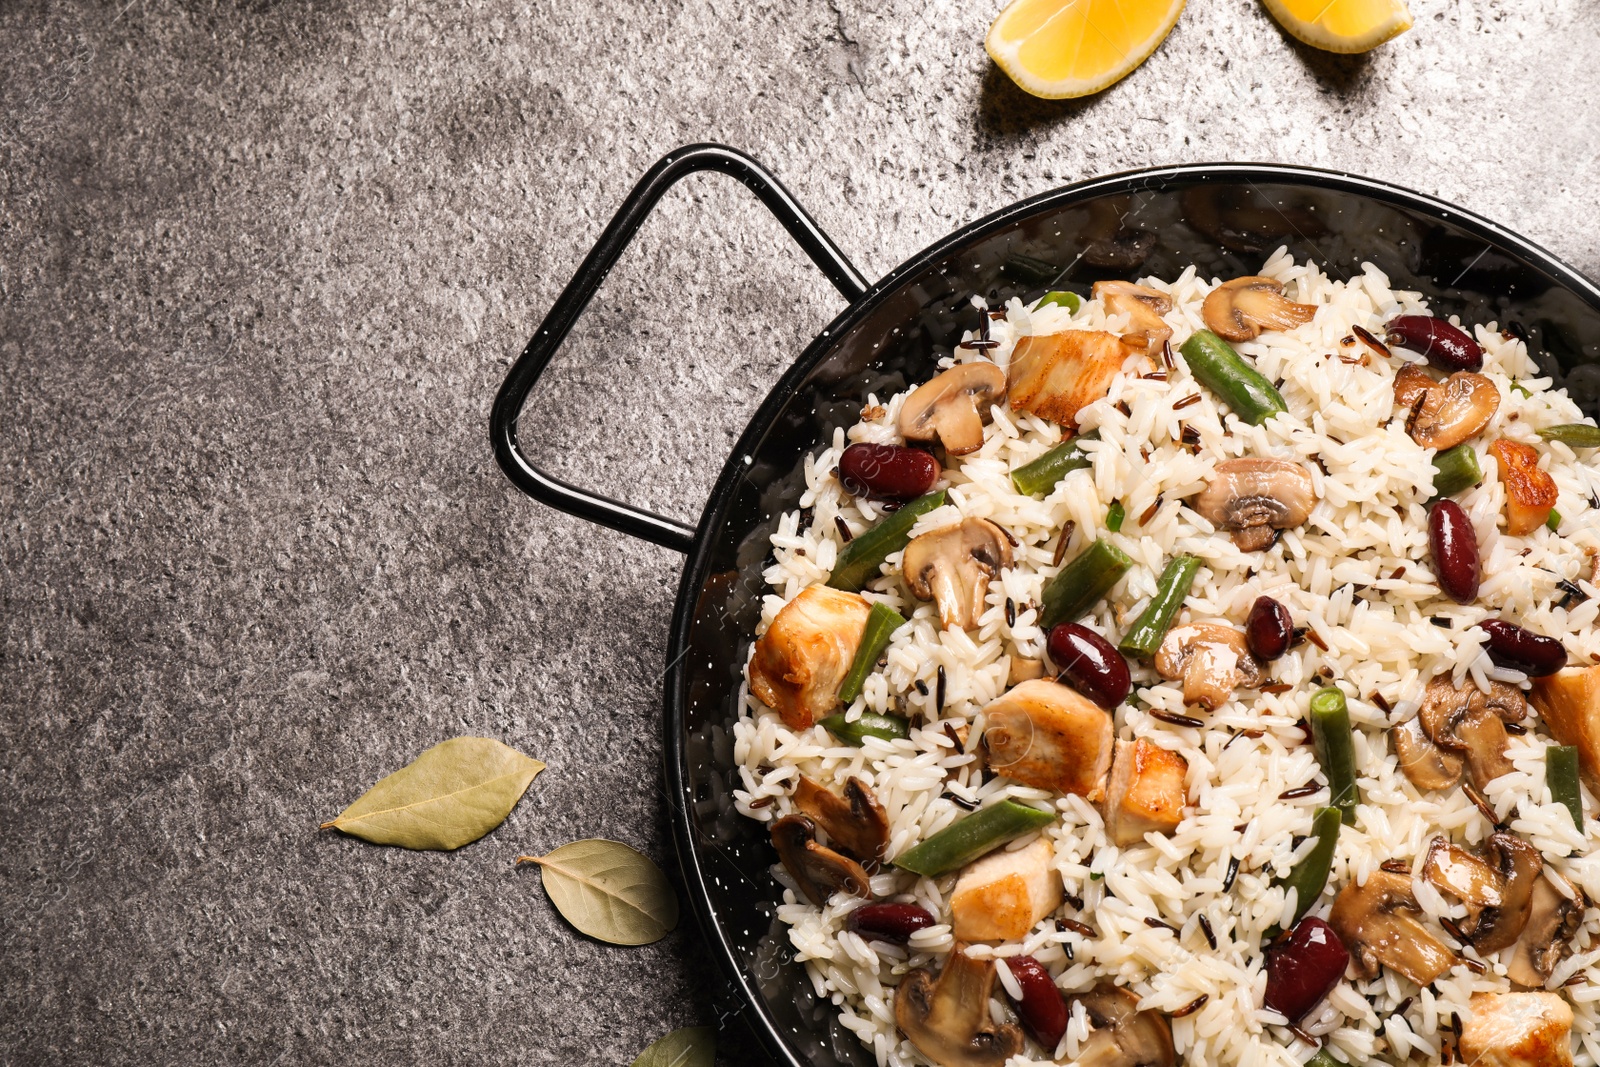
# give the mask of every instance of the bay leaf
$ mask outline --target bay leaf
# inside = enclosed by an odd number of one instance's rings
[[[647,857],[624,843],[605,839],[589,839],[569,843],[544,856],[520,856],[517,861],[539,864],[543,884],[555,907],[576,929],[600,940],[621,945],[642,945],[657,941],[676,926],[679,915],[678,898],[662,871]]]
[[[452,850],[479,839],[502,823],[544,765],[493,739],[460,736],[440,743],[424,751],[410,764],[382,779],[336,818],[320,825],[375,843],[421,850]]]
[[[631,1067],[713,1067],[715,1050],[715,1032],[713,1027],[693,1027],[675,1030],[656,1041],[643,1051],[633,1063]]]

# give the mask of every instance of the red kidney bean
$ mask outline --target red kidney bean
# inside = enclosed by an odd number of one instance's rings
[[[1429,539],[1437,580],[1443,592],[1460,604],[1469,604],[1476,598],[1480,582],[1480,561],[1475,532],[1469,519],[1460,505],[1450,500],[1441,500],[1432,505],[1429,515]]]
[[[1567,662],[1567,651],[1558,640],[1534,633],[1514,624],[1498,619],[1485,619],[1477,625],[1488,634],[1486,649],[1492,661],[1498,666],[1520,671],[1531,677],[1540,677],[1552,674],[1562,669]]]
[[[937,460],[929,452],[895,445],[856,443],[845,448],[839,462],[839,476],[844,488],[853,495],[864,495],[886,500],[908,500],[922,495],[930,490],[939,477],[941,469]]]
[[[1260,596],[1254,603],[1246,621],[1246,633],[1247,645],[1255,658],[1264,662],[1274,660],[1287,652],[1293,637],[1293,623],[1287,607],[1270,596]]]
[[[1066,1001],[1044,967],[1032,956],[1014,956],[1004,960],[1023,993],[1021,1001],[1014,1000],[1018,1015],[1024,1027],[1037,1043],[1049,1053],[1053,1053],[1065,1032],[1069,1015]]]
[[[1291,1024],[1298,1022],[1327,995],[1344,975],[1350,955],[1332,927],[1322,919],[1306,916],[1291,930],[1289,936],[1267,948],[1265,964],[1267,979],[1264,1001],[1265,1006],[1284,1015]]]
[[[1131,688],[1131,675],[1127,660],[1107,639],[1085,626],[1075,623],[1059,623],[1050,631],[1047,644],[1050,657],[1059,675],[1058,679],[1104,708],[1114,710],[1126,699]]]
[[[1401,346],[1424,355],[1433,366],[1446,371],[1479,371],[1483,363],[1483,349],[1471,336],[1443,319],[1424,315],[1400,316],[1386,324],[1387,343]]]
[[[880,941],[902,945],[906,944],[913,933],[935,925],[935,919],[927,910],[917,905],[904,903],[873,903],[862,906],[849,914],[847,927],[869,941]]]

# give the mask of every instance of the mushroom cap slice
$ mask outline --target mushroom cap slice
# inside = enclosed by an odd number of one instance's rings
[[[1422,728],[1419,717],[1414,717],[1389,729],[1400,771],[1420,790],[1434,790],[1454,787],[1461,781],[1464,765],[1462,758],[1435,745]]]
[[[1283,284],[1273,279],[1259,276],[1247,276],[1225,282],[1209,293],[1202,306],[1202,318],[1208,328],[1227,340],[1236,342],[1253,340],[1265,330],[1289,330],[1311,321],[1315,314],[1315,306],[1292,302],[1285,297]]]
[[[948,899],[953,937],[962,942],[1010,941],[1023,939],[1041,919],[1061,906],[1064,898],[1060,875],[1053,866],[1054,848],[1050,840],[1040,836],[1022,849],[994,851],[963,868]]]
[[[860,778],[852,776],[846,781],[842,796],[802,775],[792,797],[795,807],[810,818],[828,837],[831,845],[861,861],[868,868],[875,869],[885,857],[889,838],[889,824],[886,814],[871,790]]]
[[[1529,445],[1503,438],[1493,441],[1488,450],[1496,457],[1499,467],[1499,478],[1506,488],[1507,533],[1514,536],[1524,536],[1545,524],[1558,498],[1558,489],[1551,475],[1539,467],[1540,453]]]
[[[1317,501],[1311,476],[1304,466],[1290,461],[1269,458],[1241,457],[1217,463],[1206,489],[1194,500],[1194,510],[1218,528],[1233,531],[1234,542],[1243,551],[1255,551],[1268,547],[1276,536],[1275,531],[1299,526],[1306,521]]]
[[[1491,379],[1474,372],[1456,372],[1439,383],[1415,364],[1407,364],[1397,372],[1394,382],[1396,408],[1406,410],[1406,432],[1421,446],[1443,451],[1476,436],[1494,416],[1500,401],[1498,390]]]
[[[1468,917],[1458,924],[1464,936],[1484,955],[1494,954],[1516,942],[1527,925],[1535,886],[1541,879],[1543,860],[1535,847],[1509,833],[1495,832],[1486,840],[1482,858],[1439,838],[1430,846],[1424,873],[1436,887],[1461,899],[1468,909]]]
[[[1222,622],[1202,622],[1176,627],[1169,631],[1157,651],[1154,662],[1160,676],[1169,680],[1182,679],[1185,703],[1213,711],[1227,700],[1237,686],[1256,687],[1264,676],[1260,665],[1250,653],[1245,633]]]
[[[1593,793],[1600,795],[1600,664],[1591,666],[1566,668],[1552,675],[1533,679],[1530,698],[1551,733],[1563,744],[1577,747],[1584,779]]]
[[[1427,985],[1452,966],[1456,957],[1415,917],[1420,913],[1409,875],[1380,870],[1370,874],[1364,886],[1351,881],[1337,894],[1328,919],[1351,955],[1352,962],[1364,977],[1375,978],[1381,965],[1391,968],[1419,985]]]
[[[1510,979],[1520,985],[1534,988],[1543,987],[1559,962],[1572,953],[1572,941],[1581,923],[1586,901],[1582,892],[1548,867],[1534,886],[1528,920],[1517,943],[1507,972]],[[1562,888],[1558,888],[1553,879],[1560,879]]]
[[[1173,304],[1169,296],[1157,290],[1126,281],[1114,280],[1093,283],[1091,296],[1101,300],[1107,313],[1126,315],[1129,320],[1129,331],[1121,336],[1122,342],[1130,347],[1151,352],[1170,340],[1174,331],[1161,318],[1172,310]]]
[[[1070,330],[1055,334],[1021,338],[1013,349],[1007,374],[1010,405],[1014,408],[1075,429],[1078,411],[1105,396],[1127,356],[1133,352],[1118,336],[1102,331]]]
[[[1093,802],[1105,797],[1105,782],[1113,754],[1114,730],[1111,714],[1070,688],[1048,679],[1025,681],[985,707],[985,729],[983,741],[990,770],[1033,787],[1080,795]]]
[[[1571,1043],[1572,1009],[1559,994],[1545,992],[1520,993],[1474,993],[1459,1041],[1459,1057],[1462,1063],[1478,1067],[1572,1067]]]
[[[902,404],[898,421],[899,432],[908,441],[931,442],[937,439],[951,455],[964,455],[979,449],[983,443],[983,426],[988,420],[991,406],[1005,396],[1006,374],[994,363],[979,360],[950,367],[916,389]]]
[[[1162,748],[1143,738],[1131,741],[1117,740],[1104,808],[1107,833],[1118,846],[1142,843],[1147,833],[1171,834],[1181,822],[1188,799],[1186,780],[1189,765],[1182,755]]]
[[[1509,744],[1505,723],[1510,716],[1522,717],[1516,710],[1522,698],[1511,686],[1486,696],[1473,685],[1458,690],[1445,675],[1432,678],[1425,690],[1418,720],[1430,740],[1439,747],[1462,758],[1475,785],[1481,789],[1490,781],[1515,769],[1506,754]]]
[[[992,960],[975,960],[967,956],[958,942],[947,958],[937,982],[926,969],[919,968],[908,973],[894,993],[895,1024],[920,1052],[943,1067],[1001,1067],[1008,1059],[1024,1050],[1023,1032],[1014,1024],[994,1024],[989,1011],[989,999],[996,976]]]
[[[793,813],[773,822],[770,827],[771,839],[784,867],[796,882],[802,893],[813,905],[823,906],[837,891],[868,899],[871,895],[870,875],[854,860],[815,842],[816,826],[808,816]]]
[[[1102,982],[1086,993],[1076,994],[1068,997],[1069,1010],[1076,1004],[1082,1004],[1092,1028],[1088,1039],[1080,1044],[1079,1056],[1074,1062],[1075,1067],[1176,1067],[1177,1060],[1169,1023],[1161,1013],[1151,1010],[1139,1011],[1137,996],[1108,982]]]
[[[837,706],[839,688],[852,663],[871,610],[864,597],[815,584],[803,590],[780,611],[764,634],[757,640],[749,667],[750,689],[763,702],[777,711],[789,729],[806,730]]]
[[[907,544],[902,556],[902,569],[908,588],[920,600],[936,602],[943,628],[967,630],[976,626],[983,612],[990,580],[1012,561],[1010,543],[1003,530],[987,519],[969,518],[961,522],[922,534]]]

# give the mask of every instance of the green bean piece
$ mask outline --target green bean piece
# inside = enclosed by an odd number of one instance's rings
[[[827,584],[831,587],[848,591],[858,591],[880,574],[880,569],[887,556],[904,548],[909,541],[910,530],[921,516],[943,505],[947,498],[947,491],[942,489],[911,501],[857,536],[843,547]]]
[[[1225,340],[1208,330],[1199,330],[1181,345],[1181,351],[1192,374],[1198,381],[1225,402],[1243,420],[1253,425],[1258,425],[1287,408],[1282,396],[1269,380],[1246,362]]]
[[[860,746],[866,737],[873,737],[888,741],[909,738],[909,726],[906,720],[897,716],[864,711],[860,717],[853,721],[847,721],[842,713],[832,715],[820,720],[820,724],[842,743]]]
[[[1134,562],[1123,552],[1106,541],[1094,541],[1058,572],[1042,592],[1039,625],[1046,632],[1060,622],[1075,621],[1095,606],[1121,579]]]
[[[887,604],[878,601],[872,605],[856,654],[839,690],[839,700],[848,706],[860,693],[866,678],[875,666],[895,631],[907,624],[907,620]]]
[[[1310,1058],[1301,1067],[1347,1067],[1347,1065],[1337,1059],[1325,1049],[1320,1049]]]
[[[1316,845],[1285,877],[1279,880],[1279,884],[1297,890],[1297,899],[1293,922],[1297,923],[1313,906],[1325,888],[1335,853],[1343,815],[1337,807],[1325,807],[1317,810],[1313,818],[1312,837],[1316,838]]]
[[[1118,646],[1124,654],[1148,657],[1155,653],[1184,603],[1201,563],[1197,556],[1179,555],[1170,559],[1158,581],[1157,593]]]
[[[1558,510],[1552,508],[1547,518],[1546,525],[1549,530],[1554,533],[1558,532],[1562,517]]]
[[[1056,265],[1038,258],[1019,253],[1013,255],[1003,262],[1000,269],[1003,276],[1034,285],[1044,286],[1055,280],[1064,272]]]
[[[1531,390],[1529,390],[1516,379],[1512,379],[1510,383],[1510,389],[1516,392],[1523,397],[1528,398],[1532,396]]]
[[[1091,431],[1056,446],[1038,458],[1011,472],[1011,478],[1017,492],[1037,497],[1047,495],[1069,472],[1090,467],[1093,462],[1080,448],[1082,442],[1098,439],[1098,431]]]
[[[1591,448],[1600,447],[1600,427],[1584,423],[1553,425],[1536,431],[1541,439],[1558,441],[1575,448]]]
[[[1553,800],[1566,807],[1580,833],[1584,830],[1583,812],[1579,784],[1579,755],[1576,746],[1552,746],[1546,750],[1546,778]]]
[[[1339,810],[1346,825],[1355,825],[1355,806],[1361,801],[1356,781],[1353,736],[1345,695],[1336,687],[1330,686],[1317,691],[1310,700],[1310,717],[1316,754],[1329,783],[1332,805]]]
[[[1037,306],[1040,307],[1052,305],[1066,307],[1070,313],[1076,314],[1081,309],[1082,299],[1077,293],[1069,291],[1051,291],[1041,298]]]
[[[1463,443],[1437,453],[1432,461],[1436,471],[1433,481],[1434,499],[1452,496],[1480,482],[1483,476],[1477,455],[1470,444]]]
[[[936,877],[965,865],[1023,834],[1039,829],[1055,821],[1056,815],[1006,799],[968,815],[921,842],[894,860],[894,866],[925,876]]]
[[[1124,521],[1126,513],[1124,507],[1120,501],[1113,501],[1108,510],[1105,525],[1112,532],[1119,532]]]

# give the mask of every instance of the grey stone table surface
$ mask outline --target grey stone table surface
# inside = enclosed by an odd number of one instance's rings
[[[1361,171],[1447,198],[1523,232],[1592,276],[1600,275],[1600,9],[1590,0],[1413,0],[1416,29],[1366,59],[1323,56],[1289,40],[1252,0],[1195,0],[1162,50],[1121,85],[1082,103],[1042,103],[1021,95],[991,67],[980,45],[997,0],[558,0],[51,0],[0,0],[0,1061],[7,1064],[316,1063],[625,1063],[668,1028],[712,1021],[705,954],[692,921],[651,948],[616,949],[576,936],[514,856],[590,835],[625,839],[672,868],[659,773],[660,678],[679,557],[555,513],[520,497],[494,467],[485,438],[488,402],[507,367],[635,177],[676,144],[717,139],[751,151],[779,174],[871,277],[965,221],[1070,180],[1152,163],[1271,159]],[[536,397],[526,440],[559,472],[672,515],[695,516],[731,440],[779,372],[838,308],[838,300],[752,200],[728,180],[707,175],[674,192],[629,252]],[[502,829],[453,855],[379,849],[315,829],[369,784],[438,740],[464,732],[501,738],[550,764]],[[733,1033],[723,1060],[752,1061]]]

